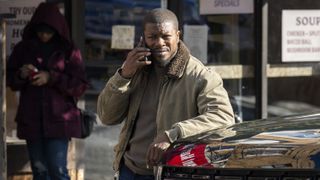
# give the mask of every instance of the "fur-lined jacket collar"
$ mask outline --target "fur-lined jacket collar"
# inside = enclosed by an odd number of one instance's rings
[[[190,53],[188,49],[182,41],[180,40],[179,44],[178,45],[178,50],[175,56],[171,61],[167,67],[167,73],[168,77],[175,79],[181,78],[188,62],[190,57]]]

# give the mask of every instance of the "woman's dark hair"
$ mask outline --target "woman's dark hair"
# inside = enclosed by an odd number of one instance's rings
[[[41,23],[35,26],[35,31],[37,32],[41,32],[52,33],[52,34],[56,33],[56,30],[52,27],[44,23]]]

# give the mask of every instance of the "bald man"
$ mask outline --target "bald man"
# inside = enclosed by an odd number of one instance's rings
[[[154,179],[153,169],[160,160],[162,155],[174,141],[234,123],[234,114],[226,91],[223,87],[222,79],[217,73],[207,68],[196,58],[191,55],[188,49],[180,39],[179,25],[176,15],[167,9],[152,9],[145,17],[143,22],[144,34],[136,48],[129,52],[121,68],[109,80],[99,96],[98,101],[98,113],[102,122],[107,125],[112,125],[124,122],[120,135],[118,144],[115,148],[116,155],[113,168],[120,173],[120,180]]]

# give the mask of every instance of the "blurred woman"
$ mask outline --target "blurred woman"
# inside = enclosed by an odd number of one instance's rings
[[[85,75],[85,70],[80,51],[74,46],[70,38],[69,31],[66,20],[55,5],[50,3],[41,3],[37,8],[30,21],[26,26],[21,40],[15,47],[7,63],[7,85],[13,90],[20,91],[19,105],[15,119],[17,123],[17,134],[19,138],[26,140],[34,180],[65,180],[70,179],[67,169],[67,160],[68,144],[71,137],[80,137],[80,113],[75,103],[77,99],[83,94],[87,87],[87,83]]]

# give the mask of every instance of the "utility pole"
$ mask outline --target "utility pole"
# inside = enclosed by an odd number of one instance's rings
[[[0,180],[6,180],[7,178],[7,165],[6,134],[6,82],[6,26],[5,19],[8,18],[13,18],[16,16],[13,14],[0,14]]]
[[[0,66],[0,102],[1,106],[0,111],[0,174],[0,180],[5,180],[6,178],[6,166],[7,162],[6,157],[6,134],[5,113],[5,96],[6,98],[5,89],[5,62],[6,64],[5,55],[5,24],[4,20],[0,15],[0,26],[1,24],[0,33],[0,57],[1,61]]]

